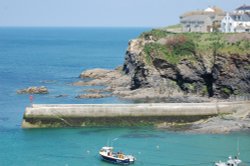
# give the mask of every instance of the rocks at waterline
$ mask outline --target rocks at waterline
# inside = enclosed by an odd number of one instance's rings
[[[66,94],[61,94],[56,96],[55,97],[55,98],[59,98],[68,97],[68,95]]]
[[[80,74],[80,78],[89,78],[92,80],[84,81],[79,81],[72,84],[75,86],[105,86],[118,87],[122,86],[123,87],[129,86],[130,80],[129,76],[123,74],[119,68],[114,70],[100,69],[97,68],[97,69],[86,70]]]
[[[75,97],[75,98],[79,99],[83,99],[96,98],[102,98],[111,96],[112,95],[104,94],[94,93],[92,94],[82,94]]]
[[[95,79],[100,78],[107,77],[105,78],[111,77],[115,77],[114,73],[113,75],[113,70],[110,70],[97,68],[95,69],[87,70],[83,72],[80,74],[80,78],[95,78]]]
[[[34,87],[30,87],[23,89],[17,90],[17,94],[48,94],[49,93],[48,89],[44,86],[36,87],[35,85]]]
[[[142,102],[147,101],[156,102],[163,101],[167,100],[167,101],[171,100],[180,101],[192,101],[200,102],[209,100],[206,98],[197,97],[197,98],[193,97],[189,97],[184,99],[182,94],[174,91],[167,90],[163,91],[163,87],[151,88],[142,88],[134,90],[131,90],[130,87],[131,78],[127,75],[123,73],[118,68],[114,70],[98,69],[93,69],[84,71],[80,76],[82,78],[90,78],[87,80],[82,80],[74,83],[71,85],[78,86],[104,86],[103,88],[93,89],[95,88],[91,89],[84,90],[85,93],[102,94],[104,93],[104,97],[109,97],[110,95],[117,96],[120,98],[124,99],[133,100],[141,100]],[[83,95],[82,97],[85,98],[89,98],[88,94],[87,96]],[[173,98],[169,99],[171,93]],[[109,95],[105,95],[108,91]],[[170,84],[167,87],[171,88]],[[75,97],[80,99],[80,96]]]

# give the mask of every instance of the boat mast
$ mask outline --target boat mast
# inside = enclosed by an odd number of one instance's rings
[[[240,153],[240,147],[239,142],[239,138],[237,138],[237,154],[239,159]]]

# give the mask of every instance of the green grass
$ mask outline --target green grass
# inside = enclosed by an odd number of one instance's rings
[[[156,43],[149,43],[144,46],[144,51],[146,55],[146,60],[147,64],[152,64],[152,60],[155,58],[158,58],[166,60],[170,63],[172,64],[176,64],[180,62],[181,59],[189,57],[193,55],[195,51],[195,44],[193,41],[182,35],[177,35],[173,36],[170,36],[170,38],[168,38],[165,44]]]
[[[176,25],[172,25],[162,28],[162,30],[166,30],[167,31],[173,29],[181,29],[182,27],[182,25],[180,24],[174,24]]]
[[[154,58],[163,59],[167,60],[169,63],[176,64],[179,62],[180,58],[180,56],[172,55],[168,49],[163,45],[156,43],[149,43],[151,44],[146,44],[144,48],[144,52],[146,53],[146,61],[148,64],[152,64],[152,61]]]
[[[140,35],[141,38],[150,39],[156,40],[156,42],[150,43],[145,45],[144,49],[146,61],[149,64],[151,64],[154,58],[161,58],[166,60],[170,63],[175,64],[179,63],[180,59],[187,58],[193,61],[195,60],[194,55],[210,56],[215,54],[228,55],[226,56],[235,55],[245,55],[250,53],[250,40],[242,38],[243,34],[228,34],[216,32],[214,33],[180,33],[176,34],[159,29],[155,29],[144,33]],[[167,43],[158,43],[157,41],[160,39],[164,39]],[[234,42],[229,40],[230,36],[234,38]],[[172,26],[174,27],[178,25]]]
[[[149,38],[149,36],[152,36],[154,40],[159,40],[157,39],[163,38],[167,36],[173,34],[164,30],[156,29],[154,29],[152,30],[151,31],[142,33],[139,37],[142,38]]]
[[[176,25],[171,25],[165,28],[168,28],[166,29],[172,28],[170,29],[175,28],[181,28],[183,26],[180,24],[174,24]]]

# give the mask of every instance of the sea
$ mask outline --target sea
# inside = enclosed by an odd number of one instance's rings
[[[139,166],[212,166],[215,161],[225,161],[229,155],[235,156],[240,152],[240,159],[244,161],[245,165],[250,165],[250,132],[238,132],[227,134],[196,134],[183,131],[171,131],[159,129],[152,127],[125,127],[119,128],[111,127],[62,128],[40,129],[23,129],[21,126],[23,114],[26,107],[30,105],[29,96],[24,94],[20,95],[15,92],[19,89],[26,88],[30,86],[46,86],[49,90],[49,94],[45,95],[34,95],[34,104],[51,103],[57,103],[61,104],[70,103],[82,104],[89,103],[127,103],[132,101],[125,101],[115,97],[111,97],[99,99],[77,99],[76,96],[85,92],[83,91],[94,87],[78,87],[72,86],[72,83],[80,80],[79,75],[83,70],[95,68],[100,68],[113,69],[122,65],[129,40],[138,37],[142,32],[150,30],[147,28],[52,28],[6,27],[2,27],[0,30],[0,166],[110,166],[112,165],[101,160],[98,154],[100,148],[107,145],[114,146],[117,151],[122,151],[125,153],[134,155],[137,159],[134,165]],[[57,97],[62,94],[64,97]]]

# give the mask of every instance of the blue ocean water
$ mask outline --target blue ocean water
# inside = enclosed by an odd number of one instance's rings
[[[173,165],[177,166],[194,165],[212,165],[212,161],[225,160],[228,155],[235,155],[237,152],[237,143],[239,139],[240,145],[241,159],[246,162],[250,162],[250,133],[246,132],[227,134],[214,135],[204,134],[190,134],[183,132],[173,132],[151,128],[79,128],[57,129],[21,129],[22,116],[26,106],[29,105],[29,95],[17,95],[15,90],[31,86],[47,86],[50,92],[48,95],[35,95],[34,103],[122,103],[126,102],[113,97],[101,99],[84,99],[80,100],[75,98],[76,95],[83,93],[83,88],[71,86],[72,82],[79,80],[78,76],[83,70],[93,68],[103,68],[112,69],[122,64],[128,41],[136,37],[148,28],[0,28],[0,147],[0,166],[76,166],[80,165],[93,166],[105,166],[110,164],[101,161],[98,155],[98,150],[103,146],[107,144],[114,145],[117,150],[121,150],[135,155],[138,161],[133,165],[144,166]],[[56,95],[67,94],[67,97],[60,98],[56,98]]]

